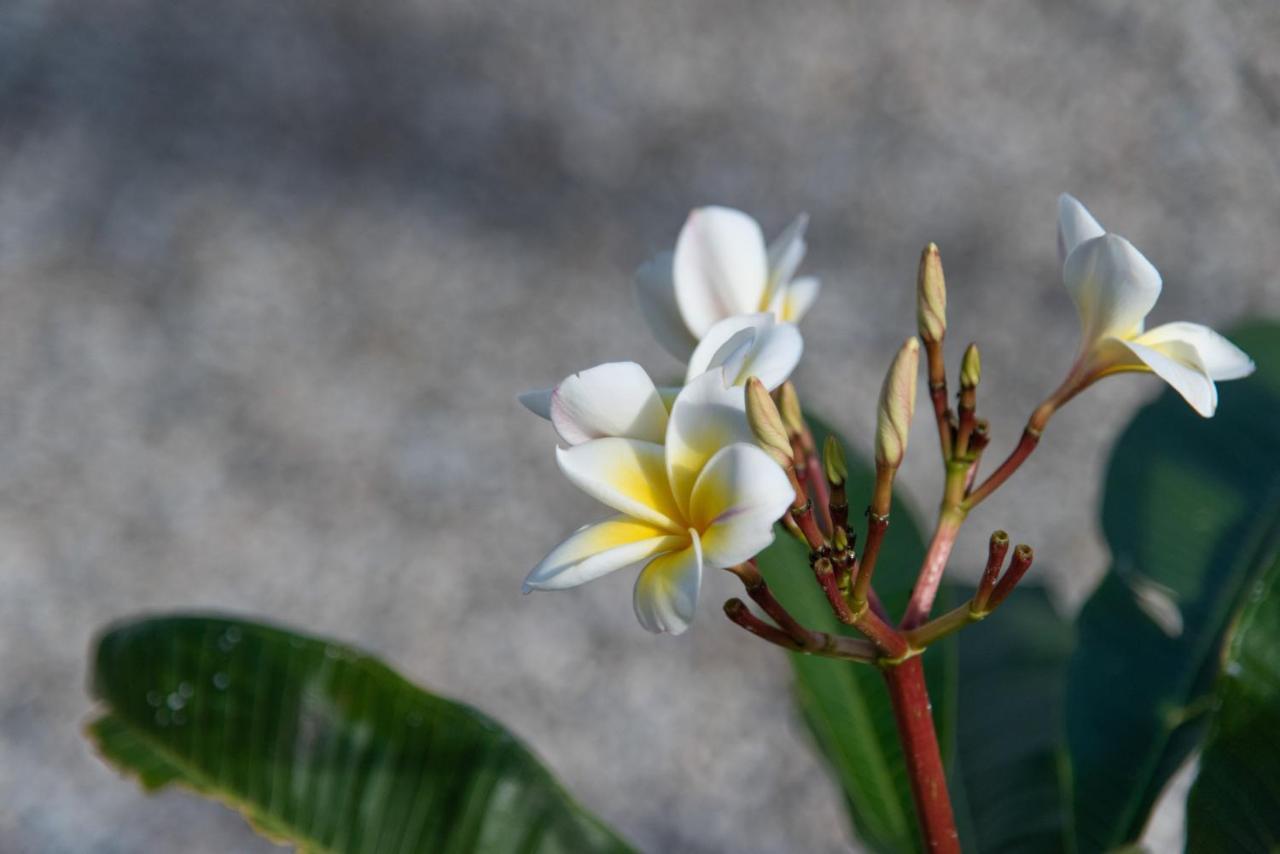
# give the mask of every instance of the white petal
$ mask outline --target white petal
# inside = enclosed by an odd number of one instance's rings
[[[807,248],[804,235],[809,219],[807,214],[802,213],[797,216],[768,248],[767,258],[768,264],[768,285],[764,300],[765,305],[771,302],[774,294],[783,289],[789,283],[802,262]]]
[[[648,261],[637,270],[634,277],[634,291],[641,313],[660,345],[680,361],[685,363],[698,340],[691,334],[682,317],[676,299],[673,275],[673,253],[665,252]]]
[[[1171,386],[1203,417],[1211,417],[1216,409],[1217,399],[1216,387],[1192,345],[1177,341],[1163,342],[1153,347],[1141,344],[1133,340],[1122,340],[1121,344],[1130,350],[1137,358]]]
[[[790,376],[798,364],[803,352],[803,340],[796,325],[788,323],[779,323],[771,326],[758,334],[753,344],[732,380],[734,384],[744,384],[749,377],[756,376],[771,391],[782,385]]]
[[[696,338],[700,338],[719,320],[725,317],[759,310],[766,286],[767,264],[763,236],[757,223],[743,212],[721,207],[708,207],[692,211],[677,241],[674,258],[674,277],[676,300],[686,325]]]
[[[687,541],[687,536],[676,535],[623,515],[618,515],[607,520],[582,527],[548,554],[529,574],[524,583],[524,591],[564,589],[580,585],[614,571],[648,559],[660,553],[682,548]]]
[[[1058,247],[1060,264],[1064,263],[1067,256],[1082,243],[1086,240],[1101,236],[1105,233],[1104,229],[1082,204],[1072,196],[1064,193],[1058,198]]]
[[[1150,347],[1171,341],[1183,341],[1194,348],[1209,376],[1216,381],[1221,381],[1242,378],[1252,374],[1256,367],[1252,359],[1239,348],[1223,336],[1206,326],[1188,322],[1174,322],[1159,326],[1144,333],[1135,340]]]
[[[595,440],[567,449],[557,448],[557,463],[567,478],[586,493],[619,512],[661,528],[679,533],[686,528],[675,521],[680,515],[667,482],[663,447],[657,444],[631,439],[609,437]]]
[[[786,381],[800,360],[803,350],[803,341],[795,325],[777,323],[772,315],[765,313],[730,317],[718,323],[710,330],[690,359],[688,380],[716,367],[723,367],[729,385],[742,385],[751,376],[757,376],[771,391]]]
[[[618,436],[661,444],[664,438],[668,412],[654,384],[642,367],[632,361],[603,364],[570,376],[555,389],[550,405],[550,417],[557,431],[566,443],[572,445],[607,436]]]
[[[798,323],[808,311],[816,300],[820,290],[820,281],[814,277],[802,277],[792,281],[785,290],[785,297],[777,313],[780,320],[793,323]]]
[[[766,312],[736,315],[719,321],[708,330],[689,359],[686,384],[714,367],[718,367],[734,362],[740,363],[745,357],[744,344],[748,350],[760,331],[773,325],[774,318]],[[731,382],[736,376],[736,372],[731,369],[725,372]]]
[[[725,387],[723,371],[716,369],[699,376],[683,389],[672,406],[665,443],[667,471],[672,493],[684,519],[689,505],[693,486],[706,463],[722,448],[736,442],[755,443],[745,416],[745,393],[742,387]]]
[[[551,400],[555,387],[544,389],[527,391],[518,395],[519,402],[532,412],[542,418],[550,420],[551,416]]]
[[[639,575],[634,589],[633,600],[635,613],[642,626],[650,632],[677,635],[685,631],[695,616],[702,575],[702,555],[697,532],[690,532],[691,545],[683,550],[662,555],[651,561]]]
[[[710,460],[697,479],[692,493],[689,521],[701,534],[704,560],[709,567],[722,568],[740,563],[756,555],[772,542],[774,525],[793,503],[794,491],[781,467],[759,448],[752,445],[734,444],[722,449]]]
[[[1124,238],[1110,233],[1084,241],[1067,256],[1063,273],[1066,286],[1076,304],[1081,321],[1085,349],[1105,337],[1129,338],[1140,332],[1143,320],[1154,305],[1161,291],[1161,279],[1155,268]]]

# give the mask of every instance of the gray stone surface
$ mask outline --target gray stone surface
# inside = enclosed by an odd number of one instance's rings
[[[1155,318],[1227,324],[1245,315],[1280,313],[1280,7],[1273,2],[791,2],[392,2],[105,0],[89,3],[10,0],[0,11],[0,833],[3,851],[267,850],[231,812],[177,792],[150,799],[97,760],[78,732],[90,713],[84,661],[93,630],[117,616],[168,608],[228,608],[351,639],[433,688],[495,712],[529,740],[582,799],[647,851],[837,851],[852,845],[840,801],[790,710],[786,661],[717,617],[732,584],[710,577],[700,622],[680,640],[648,637],[630,615],[630,578],[614,577],[568,594],[520,597],[523,572],[567,532],[598,512],[555,473],[549,430],[514,404],[514,393],[608,359],[637,358],[662,375],[678,370],[648,336],[630,302],[629,271],[652,251],[670,246],[688,208],[713,201],[743,207],[775,231],[798,209],[813,215],[808,268],[826,281],[819,308],[805,324],[809,357],[798,378],[809,403],[867,449],[874,394],[894,346],[913,329],[912,274],[920,245],[941,244],[951,285],[953,354],[971,337],[984,346],[984,399],[999,453],[1068,363],[1077,323],[1055,271],[1054,197],[1068,189],[1153,258],[1167,281]],[[1155,380],[1110,380],[1063,412],[1027,470],[977,515],[957,551],[956,573],[973,572],[987,531],[999,525],[1038,547],[1044,577],[1070,609],[1106,566],[1093,509],[1110,441]],[[927,421],[919,421],[903,488],[924,509],[939,486]]]

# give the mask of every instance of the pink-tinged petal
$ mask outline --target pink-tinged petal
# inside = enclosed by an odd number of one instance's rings
[[[524,392],[517,396],[520,403],[533,413],[549,421],[551,417],[551,401],[555,388],[549,388]]]
[[[611,437],[593,440],[567,449],[557,448],[557,461],[561,470],[569,480],[585,492],[618,512],[660,528],[678,533],[686,529],[676,521],[681,515],[668,487],[664,459],[664,450],[661,445],[637,440]]]
[[[688,541],[687,535],[673,534],[622,514],[607,520],[582,527],[548,554],[529,574],[524,583],[524,592],[535,590],[556,590],[574,587],[669,551],[684,548]]]
[[[676,298],[683,320],[692,334],[699,339],[718,321],[726,317],[758,310],[764,297],[767,273],[766,251],[760,227],[753,219],[740,211],[719,207],[705,207],[692,212],[677,241],[674,258],[674,279]]]
[[[1216,382],[1246,377],[1254,372],[1256,365],[1250,357],[1226,338],[1208,327],[1190,322],[1173,322],[1151,329],[1135,339],[1138,343],[1159,348],[1162,343],[1180,341],[1194,348],[1209,376]]]
[[[676,299],[673,271],[673,253],[665,252],[644,264],[636,271],[634,279],[634,291],[641,313],[660,345],[681,362],[687,361],[697,342],[682,318]]]
[[[1129,338],[1140,332],[1145,317],[1153,307],[1161,291],[1161,278],[1153,265],[1124,238],[1110,233],[1084,241],[1071,251],[1064,265],[1064,282],[1077,307],[1081,322],[1084,350],[1106,337]]]
[[[1058,198],[1058,247],[1060,264],[1064,263],[1068,255],[1084,241],[1101,236],[1105,233],[1104,229],[1082,204],[1072,196],[1064,193]]]
[[[785,322],[797,323],[805,316],[816,300],[820,291],[820,281],[814,277],[801,277],[792,281],[786,288],[785,295],[778,314],[779,319]]]
[[[642,626],[650,632],[679,635],[687,629],[695,616],[702,575],[702,553],[697,532],[690,532],[691,543],[687,548],[659,556],[649,563],[639,575],[634,589],[633,600],[635,613]]]
[[[794,491],[783,469],[758,447],[745,444],[734,444],[722,449],[710,460],[697,479],[692,494],[689,521],[701,534],[704,562],[713,569],[736,565],[755,556],[772,542],[774,525],[793,503]]]
[[[1211,417],[1214,413],[1217,403],[1216,387],[1192,345],[1177,341],[1166,341],[1154,346],[1148,346],[1133,340],[1123,340],[1119,342],[1126,348],[1142,363],[1171,386],[1203,417]]]
[[[775,294],[786,287],[803,261],[807,248],[804,236],[809,219],[807,214],[802,213],[797,216],[768,248],[767,258],[768,264],[768,285],[761,309],[766,309],[773,300]]]
[[[550,419],[561,437],[568,445],[576,445],[593,439],[615,436],[659,443],[664,440],[667,418],[667,410],[654,384],[644,369],[634,362],[617,362],[603,364],[570,376],[555,389],[550,404]]]
[[[747,423],[745,412],[745,392],[742,386],[725,387],[723,371],[715,369],[696,378],[683,389],[672,406],[665,443],[667,473],[675,501],[680,510],[680,518],[686,518],[693,487],[704,466],[722,448],[740,441],[754,445],[754,438]]]

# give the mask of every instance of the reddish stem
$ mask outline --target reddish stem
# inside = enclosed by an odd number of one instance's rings
[[[770,625],[752,614],[741,600],[734,598],[725,602],[723,607],[726,615],[731,621],[757,636],[769,642],[793,651],[801,651],[803,646],[780,629]]]
[[[1015,548],[1013,558],[1008,569],[995,587],[990,596],[990,608],[993,609],[1001,604],[1014,588],[1029,569],[1033,561],[1034,553],[1030,546],[1020,545]]]
[[[1040,433],[1029,427],[1024,431],[1020,441],[1008,458],[976,489],[965,500],[966,509],[974,507],[998,488],[1020,467],[1036,448],[1040,437]]]
[[[838,619],[843,623],[851,626],[854,622],[854,616],[848,604],[840,590],[833,563],[831,559],[826,557],[822,557],[813,563],[813,571],[829,602]]]
[[[828,484],[819,460],[816,450],[809,450],[806,468],[810,475],[809,479],[814,503],[818,509],[820,524],[825,532],[830,533],[834,531],[833,521],[830,511],[831,497]]]
[[[930,704],[920,655],[882,670],[889,692],[905,757],[918,820],[926,851],[947,854],[959,854],[960,848],[948,791],[945,772],[930,710]]]
[[[954,439],[948,398],[944,357],[942,349],[942,343],[925,340],[930,397],[934,409],[942,455],[944,463],[949,462],[953,455],[953,445]]]
[[[964,516],[960,513],[944,511],[931,542],[906,611],[901,623],[902,628],[908,630],[915,628],[927,620],[933,604]]]

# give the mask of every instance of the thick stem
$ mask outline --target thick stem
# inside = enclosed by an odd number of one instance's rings
[[[921,657],[917,656],[882,670],[889,692],[904,754],[925,850],[942,854],[959,854],[960,848],[946,781],[946,776],[933,723]]]

